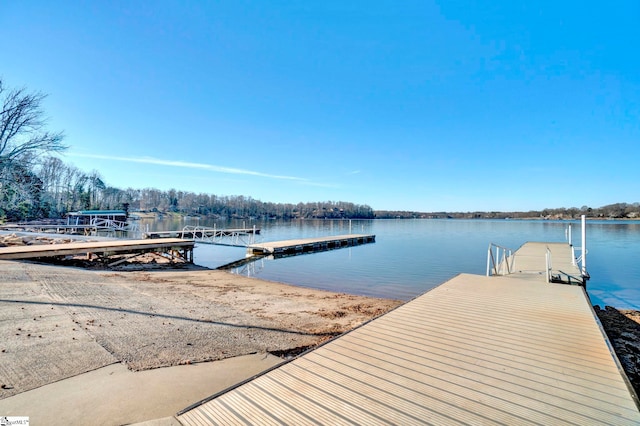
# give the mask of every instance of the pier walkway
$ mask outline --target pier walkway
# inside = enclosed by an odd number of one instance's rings
[[[516,251],[510,253],[509,249],[500,251],[501,255],[489,254],[488,261],[487,275],[504,275],[515,278],[538,280],[550,282],[581,285],[585,286],[589,276],[582,273],[575,255],[574,247],[568,243],[532,242],[527,242]]]
[[[145,238],[155,239],[158,238],[185,238],[189,239],[215,237],[231,237],[239,234],[243,235],[258,234],[260,233],[260,229],[247,228],[231,229],[199,228],[187,229],[191,227],[185,227],[185,229],[174,231],[158,231],[144,232],[143,234]]]
[[[255,242],[255,235],[260,234],[260,229],[255,227],[251,228],[221,229],[197,226],[185,226],[182,230],[176,231],[160,231],[144,232],[142,237],[151,239],[162,238],[173,238],[192,239],[200,243],[242,247],[246,247]]]
[[[0,247],[0,260],[6,260],[29,259],[49,257],[59,257],[79,255],[86,255],[90,258],[95,257],[106,262],[111,256],[131,254],[135,255],[152,252],[166,254],[170,258],[192,263],[193,257],[194,240],[168,239],[153,240],[121,240],[90,242],[76,242],[61,244],[55,244]]]
[[[522,278],[536,274],[542,269],[548,270],[548,279],[553,282],[584,285],[585,281],[577,264],[572,246],[567,243],[551,243],[529,242],[520,247],[515,253],[514,258],[514,277],[518,277]]]
[[[350,235],[345,235],[299,239],[270,242],[249,245],[247,248],[247,253],[253,255],[271,255],[280,256],[298,254],[306,252],[312,252],[329,250],[343,247],[359,245],[375,242],[375,235],[348,234]]]
[[[602,330],[583,286],[547,282],[545,270],[547,245],[552,252],[553,268],[575,274],[562,259],[567,248],[546,244],[524,245],[514,258],[512,274],[500,276],[459,275],[396,309],[293,360],[179,413],[177,418],[183,425],[236,424],[540,424],[599,424],[640,425],[638,402]]]

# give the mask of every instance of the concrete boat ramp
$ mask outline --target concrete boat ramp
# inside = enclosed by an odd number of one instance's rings
[[[547,275],[557,276],[556,266],[549,269],[548,252],[553,252],[554,265],[575,275],[578,270],[572,259],[573,248],[568,244],[526,244],[514,254],[509,275],[485,276],[462,274],[390,312],[291,361],[182,411],[176,418],[184,425],[281,424],[497,424],[579,425],[596,424],[639,425],[640,421],[637,398],[609,345],[592,308],[584,286],[548,282]]]

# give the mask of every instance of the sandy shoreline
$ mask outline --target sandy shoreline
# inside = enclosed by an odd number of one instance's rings
[[[402,302],[328,292],[237,276],[223,271],[203,270],[167,270],[128,272],[96,271],[26,262],[1,261],[0,266],[0,335],[5,336],[0,344],[0,399],[117,362],[135,371],[218,360],[254,353],[282,353],[319,344],[393,308]]]

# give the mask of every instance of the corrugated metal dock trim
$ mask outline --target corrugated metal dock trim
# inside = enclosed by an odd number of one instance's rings
[[[178,417],[184,425],[235,424],[528,424],[601,424],[640,425],[640,414],[594,317],[582,287],[537,283],[505,277],[485,277],[465,274],[459,276],[395,310],[307,354]]]

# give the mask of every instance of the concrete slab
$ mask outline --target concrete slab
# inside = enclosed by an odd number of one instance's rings
[[[64,425],[118,425],[154,421],[150,425],[159,426],[180,425],[172,416],[188,406],[255,375],[280,363],[282,359],[269,354],[254,354],[219,361],[136,372],[129,371],[124,365],[118,363],[0,400],[0,416],[28,416],[31,424]]]

